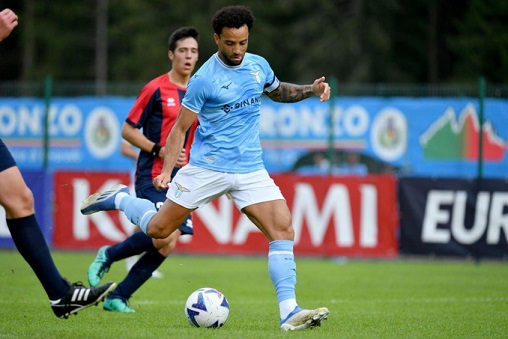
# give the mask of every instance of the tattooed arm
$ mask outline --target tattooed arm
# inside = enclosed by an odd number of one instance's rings
[[[313,85],[298,85],[282,82],[281,82],[279,87],[275,90],[267,94],[273,101],[285,103],[292,103],[300,101],[308,98],[312,96],[316,96],[320,97],[320,101],[323,102],[328,100],[330,96],[330,89],[329,84],[325,82],[325,78],[322,77],[314,81]]]

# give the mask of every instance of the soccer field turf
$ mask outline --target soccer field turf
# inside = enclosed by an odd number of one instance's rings
[[[332,338],[347,337],[370,338],[436,338],[506,338],[508,331],[508,264],[503,262],[440,261],[430,260],[345,260],[297,258],[297,294],[300,307],[311,308],[325,306],[330,309],[329,319],[322,326],[312,330],[290,333],[280,332],[276,297],[267,272],[266,257],[172,256],[158,269],[165,274],[163,279],[150,279],[131,299],[131,306],[138,312],[134,314],[120,314],[103,311],[101,303],[65,320],[54,317],[45,294],[32,271],[16,251],[0,251],[0,337],[105,338],[165,337],[178,338],[255,338],[292,337]],[[225,293],[230,305],[230,314],[225,326],[219,329],[192,328],[187,322],[183,312],[185,301],[192,291],[201,287],[214,287]],[[95,257],[95,252],[54,252],[53,256],[62,275],[73,281],[81,280],[87,285],[86,270]],[[126,274],[124,261],[113,265],[103,281],[120,281]]]

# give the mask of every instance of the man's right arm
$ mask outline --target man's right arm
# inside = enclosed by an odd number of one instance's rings
[[[170,181],[172,171],[181,153],[185,140],[185,136],[187,131],[195,120],[196,118],[196,113],[181,105],[179,113],[174,126],[169,134],[166,142],[164,156],[164,163],[161,174],[154,179],[154,186],[159,190],[167,188]]]
[[[18,24],[18,19],[17,15],[11,10],[9,9],[5,9],[0,12],[0,41],[4,40],[12,31]]]

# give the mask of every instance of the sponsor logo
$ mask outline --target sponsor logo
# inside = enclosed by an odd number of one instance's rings
[[[422,242],[447,244],[453,239],[460,244],[469,245],[485,240],[488,245],[497,245],[508,240],[508,226],[506,222],[506,208],[508,204],[508,192],[496,192],[480,191],[476,196],[476,201],[473,207],[471,203],[474,197],[466,191],[440,190],[433,190],[428,193],[427,198],[421,236]],[[472,219],[470,210],[476,211]]]
[[[85,144],[91,155],[97,159],[105,159],[113,155],[117,150],[118,141],[120,137],[119,133],[120,129],[119,123],[115,114],[111,109],[104,107],[99,107],[92,111],[86,122],[84,134],[85,136]]]
[[[373,150],[382,160],[389,161],[394,161],[404,155],[407,148],[407,140],[408,130],[406,117],[397,109],[393,108],[385,108],[375,118],[372,124],[371,131],[371,139]]]
[[[260,106],[262,100],[258,97],[253,97],[255,98],[251,98],[243,100],[232,105],[227,104],[223,106],[223,110],[225,113],[229,113],[235,110],[248,106]]]
[[[175,99],[171,97],[170,96],[167,100],[167,106],[171,106],[172,107],[176,106]]]
[[[448,108],[420,137],[420,143],[423,149],[425,158],[430,159],[463,160],[477,160],[479,150],[478,143],[480,132],[484,140],[483,149],[483,158],[488,161],[502,161],[505,152],[507,141],[502,139],[496,134],[495,129],[489,121],[485,122],[481,131],[478,117],[475,108],[472,104],[468,104],[463,110],[457,120],[454,108]]]
[[[225,85],[224,84],[221,88],[228,90],[230,85],[233,83],[231,81],[229,84]]]
[[[214,162],[215,164],[215,157],[205,156],[203,157],[205,162],[213,164]]]

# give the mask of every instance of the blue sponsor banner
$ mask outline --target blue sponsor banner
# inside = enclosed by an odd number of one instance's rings
[[[49,170],[64,169],[117,170],[121,168],[132,168],[132,163],[120,154],[121,134],[121,127],[135,99],[111,97],[107,98],[85,97],[79,98],[52,98],[48,120],[49,148],[48,158]],[[21,169],[41,169],[43,165],[45,110],[43,100],[28,98],[0,99],[0,136],[8,146]]]
[[[504,180],[489,179],[479,180],[470,180],[454,178],[401,178],[398,182],[400,214],[400,252],[404,254],[419,254],[445,256],[467,256],[479,258],[486,257],[508,258],[508,183]]]
[[[27,185],[31,190],[34,198],[35,212],[36,217],[42,232],[49,246],[51,246],[52,240],[52,235],[51,204],[47,202],[49,201],[53,194],[50,194],[52,186],[52,175],[48,175],[44,171],[41,170],[37,171],[22,171],[23,177]],[[0,207],[2,216],[0,219],[0,248],[15,248],[14,244],[11,237],[5,222],[4,214],[5,212],[1,206]]]
[[[272,174],[292,171],[299,160],[311,152],[327,150],[329,143],[330,130],[333,134],[333,147],[338,151],[354,151],[380,165],[389,165],[404,175],[474,177],[478,175],[478,139],[481,132],[484,140],[483,155],[484,159],[483,176],[492,178],[505,177],[508,172],[508,161],[505,156],[508,137],[508,100],[490,99],[485,100],[485,122],[480,132],[479,105],[477,98],[380,98],[376,97],[336,98],[333,109],[329,103],[320,103],[317,97],[293,104],[278,104],[264,97],[261,107],[260,134],[264,151],[265,165]],[[53,98],[48,121],[50,142],[49,161],[50,170],[88,169],[117,171],[132,168],[132,162],[120,155],[121,127],[135,100],[130,97],[80,97],[76,98]],[[41,169],[43,160],[44,112],[44,100],[29,98],[0,98],[0,136],[10,148],[21,168]],[[330,112],[333,112],[332,128],[330,128]]]
[[[478,149],[477,145],[480,128],[478,108],[479,104],[477,98],[339,98],[334,101],[333,128],[329,129],[331,106],[316,100],[307,100],[294,104],[276,104],[265,98],[262,107],[261,134],[267,168],[272,171],[290,171],[295,163],[303,155],[313,150],[324,150],[328,147],[330,131],[333,130],[333,144],[335,149],[356,152],[379,163],[392,166],[405,175],[475,177],[478,173]],[[505,123],[508,119],[508,100],[486,99],[484,112],[485,122],[483,126],[484,154],[483,176],[488,177],[505,177],[508,172],[508,162],[505,155],[508,137],[508,128]]]

